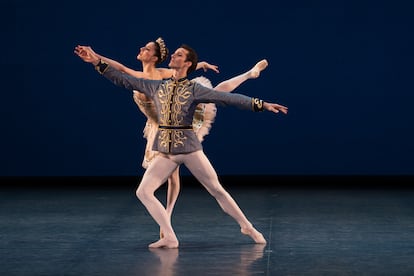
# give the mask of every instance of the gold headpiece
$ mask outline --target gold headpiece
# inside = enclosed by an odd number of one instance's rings
[[[158,44],[160,49],[161,59],[162,61],[165,60],[165,59],[167,55],[167,49],[164,41],[160,36],[157,40],[156,38],[156,43]]]

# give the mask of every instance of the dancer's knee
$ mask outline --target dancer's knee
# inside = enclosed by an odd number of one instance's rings
[[[226,192],[223,187],[219,184],[220,185],[216,185],[210,189],[209,190],[210,194],[216,198],[220,198],[224,196],[226,193]]]
[[[146,189],[141,185],[137,188],[136,193],[136,195],[139,200],[141,201],[145,201],[145,199],[148,199],[151,193],[151,192],[148,191],[148,189]]]

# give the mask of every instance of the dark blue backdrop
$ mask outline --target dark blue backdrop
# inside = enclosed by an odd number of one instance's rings
[[[221,74],[197,72],[192,77],[203,74],[216,84],[248,69],[263,57],[269,60],[269,66],[258,79],[247,81],[236,91],[289,106],[289,115],[260,114],[229,108],[220,108],[211,133],[204,142],[204,149],[219,174],[334,175],[410,175],[414,174],[413,117],[411,111],[413,103],[413,22],[410,1],[267,1],[262,0],[245,3],[237,1],[111,1],[43,1],[35,2],[6,0],[1,5],[2,50],[1,69],[2,83],[0,157],[0,176],[68,176],[142,175],[141,164],[145,142],[142,133],[145,119],[134,104],[130,92],[114,86],[95,72],[92,66],[81,61],[72,51],[77,44],[91,45],[96,51],[118,60],[131,67],[141,69],[135,58],[140,46],[160,36],[164,37],[172,52],[182,43],[190,44],[198,51],[200,59],[219,65]]]

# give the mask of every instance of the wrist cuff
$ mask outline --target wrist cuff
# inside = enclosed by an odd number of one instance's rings
[[[109,66],[109,64],[105,62],[100,59],[98,64],[96,66],[95,64],[95,68],[100,74],[104,74],[107,69]]]
[[[264,111],[263,100],[261,100],[257,98],[252,98],[252,107],[253,111],[257,112],[261,112]]]

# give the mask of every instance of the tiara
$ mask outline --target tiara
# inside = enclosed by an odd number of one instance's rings
[[[156,43],[159,45],[161,57],[161,60],[164,60],[165,59],[167,54],[167,49],[164,41],[160,36],[157,40],[156,38]]]

